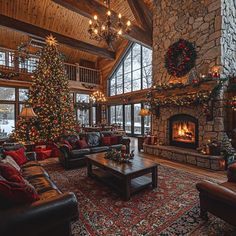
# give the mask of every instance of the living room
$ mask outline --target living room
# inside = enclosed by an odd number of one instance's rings
[[[0,210],[0,235],[21,236],[144,235],[236,235],[236,230],[236,65],[236,0],[184,0],[180,1],[152,0],[0,0]]]

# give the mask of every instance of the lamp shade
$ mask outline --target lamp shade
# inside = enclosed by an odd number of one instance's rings
[[[149,116],[150,114],[150,113],[149,109],[143,108],[139,111],[139,115],[142,116]]]
[[[20,115],[21,117],[28,118],[32,118],[37,117],[37,116],[34,111],[32,107],[23,107],[21,112]]]

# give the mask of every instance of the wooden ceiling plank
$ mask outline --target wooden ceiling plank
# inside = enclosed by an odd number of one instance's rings
[[[54,0],[52,1],[66,8],[83,16],[89,18],[93,18],[94,14],[98,14],[99,20],[104,21],[106,18],[107,7],[106,7],[98,2],[93,0],[85,0],[87,1],[81,0]],[[148,34],[145,30],[134,24],[131,24],[132,28],[130,33],[128,34],[124,34],[123,36],[127,39],[131,41],[140,43],[145,45],[149,47],[152,47],[152,34]],[[112,11],[112,18],[115,22],[118,21],[118,15],[116,12]],[[127,19],[123,17],[123,20],[125,24],[127,20]]]
[[[25,33],[29,35],[38,37],[43,39],[47,36],[51,34],[55,37],[59,43],[64,44],[73,48],[93,54],[99,56],[104,57],[110,59],[115,59],[115,53],[106,49],[95,46],[79,40],[74,39],[46,29],[15,19],[4,15],[0,14],[0,25]]]
[[[148,29],[149,32],[152,32],[152,14],[148,7],[146,5],[143,1],[144,0],[127,0],[127,1],[132,12],[135,17],[135,18],[138,23],[144,30]]]

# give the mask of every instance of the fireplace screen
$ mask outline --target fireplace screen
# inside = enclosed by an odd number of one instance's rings
[[[194,117],[187,115],[182,114],[180,115],[176,115],[170,118],[169,128],[170,136],[170,145],[183,147],[192,148],[196,148],[198,144],[198,121]]]

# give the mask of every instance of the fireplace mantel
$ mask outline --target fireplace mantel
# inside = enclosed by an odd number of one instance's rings
[[[218,80],[211,80],[209,81],[205,81],[201,83],[193,84],[195,83],[189,84],[181,85],[181,87],[176,87],[167,89],[159,90],[155,89],[155,86],[152,90],[152,98],[156,98],[158,99],[163,98],[167,98],[177,96],[186,96],[186,94],[195,94],[199,92],[207,92],[211,91],[218,85],[220,81]]]

